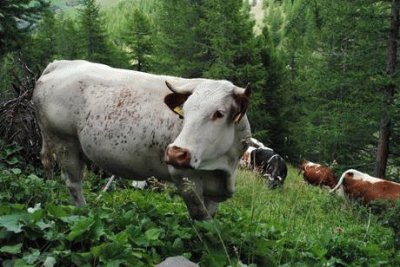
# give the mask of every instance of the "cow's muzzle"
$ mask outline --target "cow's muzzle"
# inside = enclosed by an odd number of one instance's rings
[[[165,162],[168,164],[178,168],[193,168],[190,163],[191,159],[191,155],[188,149],[182,148],[175,146],[168,146],[165,153]]]

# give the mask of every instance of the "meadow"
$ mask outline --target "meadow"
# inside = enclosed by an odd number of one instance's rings
[[[85,181],[85,194],[89,205],[83,208],[71,207],[66,188],[59,177],[47,180],[17,168],[4,168],[0,173],[0,258],[3,266],[152,266],[171,256],[182,255],[202,266],[400,266],[400,256],[396,248],[395,234],[382,215],[374,215],[370,209],[335,195],[330,195],[327,189],[314,187],[306,184],[295,168],[290,168],[284,188],[269,190],[260,176],[248,170],[238,170],[237,181],[237,190],[233,198],[221,204],[215,219],[208,221],[194,221],[189,218],[184,204],[172,186],[160,193],[150,190],[136,190],[131,188],[128,180],[119,180],[111,192],[99,193],[105,182],[89,172]]]

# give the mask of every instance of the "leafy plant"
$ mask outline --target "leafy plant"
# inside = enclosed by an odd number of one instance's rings
[[[23,161],[22,157],[17,153],[23,149],[21,146],[8,144],[4,141],[0,139],[0,169],[10,168],[14,167],[23,162]]]
[[[70,207],[65,186],[58,178],[46,181],[35,175],[17,174],[10,170],[3,170],[0,174],[0,260],[4,266],[34,265],[55,266],[92,266],[96,265],[117,266],[146,266],[155,265],[170,256],[183,255],[201,266],[339,266],[382,265],[395,266],[400,263],[400,259],[395,248],[395,236],[391,230],[381,226],[379,219],[365,209],[329,194],[321,189],[308,186],[291,169],[283,189],[270,191],[258,176],[247,171],[239,171],[236,195],[221,206],[215,219],[208,221],[191,221],[183,202],[170,187],[164,193],[136,190],[118,186],[115,191],[103,193],[102,198],[96,200],[99,190],[97,177],[90,174],[84,183],[88,204],[85,208]]]

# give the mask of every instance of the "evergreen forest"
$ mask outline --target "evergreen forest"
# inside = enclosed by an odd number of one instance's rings
[[[56,59],[84,59],[121,68],[186,77],[201,77],[229,80],[242,87],[250,83],[254,92],[250,109],[248,113],[254,137],[271,147],[293,164],[305,159],[330,165],[335,162],[340,170],[356,168],[380,177],[399,178],[400,139],[397,57],[398,21],[398,1],[378,1],[272,0],[244,2],[240,0],[137,0],[103,1],[87,0],[75,1],[11,0],[0,3],[0,76],[0,98],[5,101],[13,96],[13,84],[18,83],[24,74],[18,61],[25,64],[38,76],[46,65]],[[250,12],[253,4],[262,5],[262,15]]]

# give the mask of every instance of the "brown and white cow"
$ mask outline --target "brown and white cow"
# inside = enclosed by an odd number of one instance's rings
[[[242,154],[247,148],[247,141],[251,135],[249,123],[245,113],[250,100],[250,88],[243,89],[226,80],[193,79],[156,75],[134,71],[118,69],[81,60],[74,61],[56,61],[48,65],[37,83],[34,91],[33,100],[43,139],[42,153],[42,162],[47,167],[49,155],[55,154],[73,201],[78,205],[85,204],[82,188],[82,174],[86,160],[90,160],[103,169],[121,177],[142,180],[152,176],[172,182],[177,186],[192,218],[199,219],[211,218],[215,213],[219,203],[231,197],[234,191],[236,167]]]
[[[300,167],[300,171],[301,173],[302,171],[304,180],[310,184],[320,186],[328,186],[331,188],[335,187],[337,183],[337,178],[335,174],[329,167],[319,164],[311,162],[305,160],[301,163]]]
[[[349,169],[343,173],[339,180],[337,184],[330,192],[341,191],[350,198],[354,199],[358,199],[365,203],[375,200],[394,200],[400,198],[400,184],[390,181],[379,178],[373,177],[367,174],[353,169]]]

